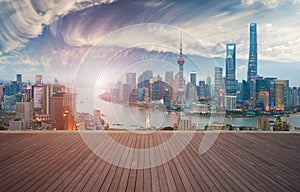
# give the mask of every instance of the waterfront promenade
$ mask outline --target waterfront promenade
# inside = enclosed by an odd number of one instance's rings
[[[148,155],[139,156],[139,163],[147,168],[143,169],[131,169],[120,167],[106,162],[93,153],[87,146],[78,131],[71,132],[63,131],[2,131],[0,135],[0,191],[125,191],[298,191],[300,187],[300,133],[278,132],[230,132],[222,131],[210,149],[201,156],[198,151],[199,146],[206,132],[196,132],[188,146],[175,158],[161,165],[149,169],[147,165],[152,158]],[[157,146],[170,138],[175,133],[171,131],[159,131],[149,134],[138,134],[125,131],[107,131],[110,137],[122,145],[136,149],[143,149]],[[164,150],[156,150],[154,159],[160,160],[164,153],[168,153],[172,149],[164,148]],[[102,132],[90,132],[97,135],[99,140],[107,134]],[[130,161],[130,157],[122,154],[122,161]],[[107,145],[108,151],[119,150]],[[124,153],[120,149],[119,153]],[[168,146],[172,148],[177,146]]]

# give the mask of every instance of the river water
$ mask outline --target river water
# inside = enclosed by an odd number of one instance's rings
[[[145,118],[146,114],[145,110],[135,107],[131,107],[114,103],[110,103],[102,100],[99,100],[95,103],[95,107],[101,111],[102,117],[110,126],[115,128],[134,129],[145,125]],[[216,117],[193,115],[188,116],[192,118],[192,122],[196,124],[197,129],[201,130],[204,129],[205,125],[216,122],[224,122],[236,126],[244,126],[257,127],[258,118],[254,117],[228,118],[222,117]],[[152,127],[158,128],[170,126],[173,126],[174,123],[177,122],[178,116],[176,113],[172,113],[164,112],[158,110],[150,111],[150,123]],[[300,116],[289,118],[289,123],[295,126],[300,127]]]
[[[80,112],[87,112],[92,114],[94,109],[99,109],[104,116],[101,117],[108,123],[110,127],[124,128],[127,129],[135,129],[138,127],[145,125],[145,110],[134,107],[129,107],[125,105],[116,104],[107,102],[99,99],[94,95],[93,89],[85,88],[80,88],[82,89],[77,89],[78,93],[78,98],[77,111]],[[255,127],[257,126],[258,118],[248,117],[235,118],[215,117],[203,116],[195,115],[191,115],[192,120],[196,125],[197,129],[204,129],[205,125],[216,122],[224,122],[236,126],[246,126]],[[150,114],[150,122],[151,126],[158,128],[169,126],[173,126],[174,123],[177,122],[177,118],[178,118],[176,114],[158,111],[151,111]],[[288,118],[289,123],[297,127],[300,127],[300,116]]]

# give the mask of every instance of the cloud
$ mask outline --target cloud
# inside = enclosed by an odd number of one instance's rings
[[[64,16],[72,12],[84,9],[102,3],[111,3],[113,0],[99,0],[101,1],[93,0],[62,0],[58,1],[54,0],[50,0],[46,2],[42,0],[34,0],[36,1],[24,0],[17,1],[11,0],[0,1],[0,30],[1,34],[0,39],[1,44],[0,45],[1,51],[5,52],[9,52],[15,49],[23,48],[30,38],[35,38],[40,35],[43,31],[43,27],[50,24],[55,20]]]
[[[273,9],[278,7],[288,1],[289,0],[243,0],[241,1],[242,5],[247,6],[251,6],[255,4],[261,4],[268,8],[269,9]]]
[[[0,71],[1,71],[5,70],[5,65],[0,65]]]
[[[300,2],[299,0],[241,0],[241,2],[242,6],[247,7],[248,7],[256,5],[262,5],[268,9],[273,9],[278,8],[283,5],[288,4],[299,4]]]

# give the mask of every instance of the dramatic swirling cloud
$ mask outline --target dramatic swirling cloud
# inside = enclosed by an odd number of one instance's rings
[[[48,1],[40,0],[20,0],[16,1],[12,0],[2,0],[0,3],[1,10],[0,11],[0,23],[2,23],[0,30],[1,34],[0,38],[1,46],[2,51],[7,52],[11,51],[18,48],[22,48],[27,41],[31,38],[35,38],[42,34],[43,27],[50,24],[54,21],[72,12],[81,10],[89,7],[96,6],[102,3],[113,2],[109,0],[108,1],[84,0],[62,0],[58,1],[54,0],[46,0]]]

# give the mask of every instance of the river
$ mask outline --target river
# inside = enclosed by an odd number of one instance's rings
[[[94,98],[94,94],[93,89],[85,88],[77,89],[78,93],[78,97],[77,112],[84,112],[93,113],[93,109],[99,109],[103,115],[104,113],[103,119],[112,127],[118,126],[118,124],[122,124],[121,128],[130,129],[135,129],[140,126],[145,124],[145,111],[142,109],[106,102],[97,98],[95,100],[90,98]],[[258,118],[240,117],[242,118],[226,118],[222,117],[218,119],[203,116],[195,115],[190,115],[193,121],[196,125],[197,129],[204,129],[205,125],[209,123],[213,123],[215,121],[219,121],[234,125],[235,126],[246,126],[255,127],[257,126]],[[157,128],[161,127],[172,126],[177,120],[177,116],[176,114],[158,111],[150,112],[150,125]],[[296,127],[300,127],[300,116],[289,117],[288,122]]]
[[[103,115],[103,119],[108,123],[109,123],[110,127],[114,127],[128,129],[135,129],[145,124],[145,111],[146,110],[134,107],[130,107],[123,105],[112,103],[107,102],[102,100],[98,100],[95,104],[96,108],[100,110]],[[257,127],[258,118],[256,117],[227,118],[223,117],[216,119],[213,117],[208,116],[190,115],[192,119],[193,123],[195,123],[198,130],[204,129],[205,125],[215,122],[216,120],[220,121],[220,120],[226,123],[236,126],[244,126]],[[177,114],[173,113],[163,112],[156,110],[154,111],[150,111],[150,123],[152,127],[158,128],[162,127],[171,126],[177,121]],[[293,117],[288,121],[292,124],[296,126],[300,126],[300,117]]]

